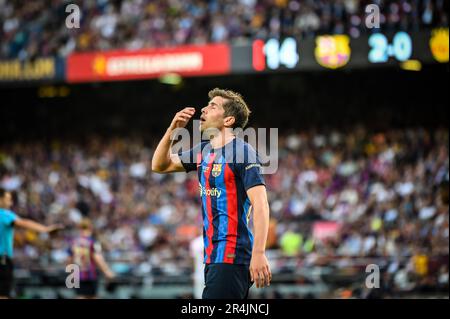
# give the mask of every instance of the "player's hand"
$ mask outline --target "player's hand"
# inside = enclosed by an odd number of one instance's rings
[[[46,231],[47,233],[51,233],[61,230],[65,228],[62,224],[56,224],[48,226],[47,225]]]
[[[268,261],[264,253],[253,253],[250,265],[250,271],[251,281],[254,282],[257,288],[262,288],[266,286],[269,286],[272,278],[272,274],[269,265]]]
[[[184,128],[187,124],[190,119],[194,116],[195,112],[195,108],[191,107],[187,107],[182,110],[175,115],[170,126],[170,129],[175,130],[173,129],[180,128]]]
[[[111,280],[115,278],[116,277],[115,273],[111,271],[107,271],[105,274],[105,276],[107,280]]]

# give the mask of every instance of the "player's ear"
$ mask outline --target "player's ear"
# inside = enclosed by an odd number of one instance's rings
[[[233,116],[227,116],[226,118],[225,116],[224,122],[224,126],[227,127],[233,127],[235,123],[235,117]]]

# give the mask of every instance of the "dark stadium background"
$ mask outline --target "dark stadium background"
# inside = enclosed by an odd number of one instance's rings
[[[250,102],[253,112],[249,125],[256,127],[276,127],[284,133],[294,130],[315,128],[324,129],[337,127],[341,129],[354,127],[356,123],[360,123],[375,131],[393,127],[421,126],[431,129],[441,126],[448,127],[448,112],[446,94],[448,79],[448,66],[428,66],[421,73],[388,68],[372,70],[311,72],[256,75],[233,75],[217,77],[185,78],[179,86],[166,85],[156,80],[67,85],[63,84],[42,86],[1,87],[2,100],[1,117],[9,120],[3,124],[2,134],[5,140],[23,138],[79,138],[92,133],[108,136],[116,134],[158,137],[170,121],[176,111],[186,106],[193,106],[199,111],[207,102],[207,92],[214,87],[230,88],[242,93]],[[47,88],[54,92],[55,97],[41,97]],[[68,96],[59,97],[61,90]]]

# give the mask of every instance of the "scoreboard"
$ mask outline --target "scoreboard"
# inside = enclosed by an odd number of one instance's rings
[[[448,29],[441,28],[426,32],[409,33],[402,31],[391,33],[375,33],[354,39],[347,35],[324,35],[311,39],[299,39],[291,37],[280,39],[273,38],[253,40],[251,44],[232,47],[232,73],[255,73],[264,72],[313,70],[370,68],[382,66],[400,66],[407,61],[415,61],[421,64],[448,63],[449,59],[449,38]]]
[[[183,46],[168,48],[150,48],[138,50],[117,50],[102,52],[73,53],[66,58],[57,57],[49,58],[38,58],[34,61],[0,60],[0,83],[35,82],[80,82],[121,81],[157,78],[168,74],[187,77],[198,76],[223,76],[231,74],[251,74],[293,71],[312,71],[346,69],[367,69],[385,66],[414,70],[420,70],[422,65],[433,64],[449,64],[449,28],[438,28],[429,31],[413,32],[400,31],[387,33],[377,32],[356,38],[345,34],[323,35],[305,39],[293,37],[256,39],[238,45],[223,43]]]

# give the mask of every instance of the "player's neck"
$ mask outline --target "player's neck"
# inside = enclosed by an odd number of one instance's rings
[[[210,143],[212,147],[212,148],[216,149],[220,148],[224,146],[236,138],[232,131],[228,130],[225,130],[221,132],[222,133],[211,138]]]

